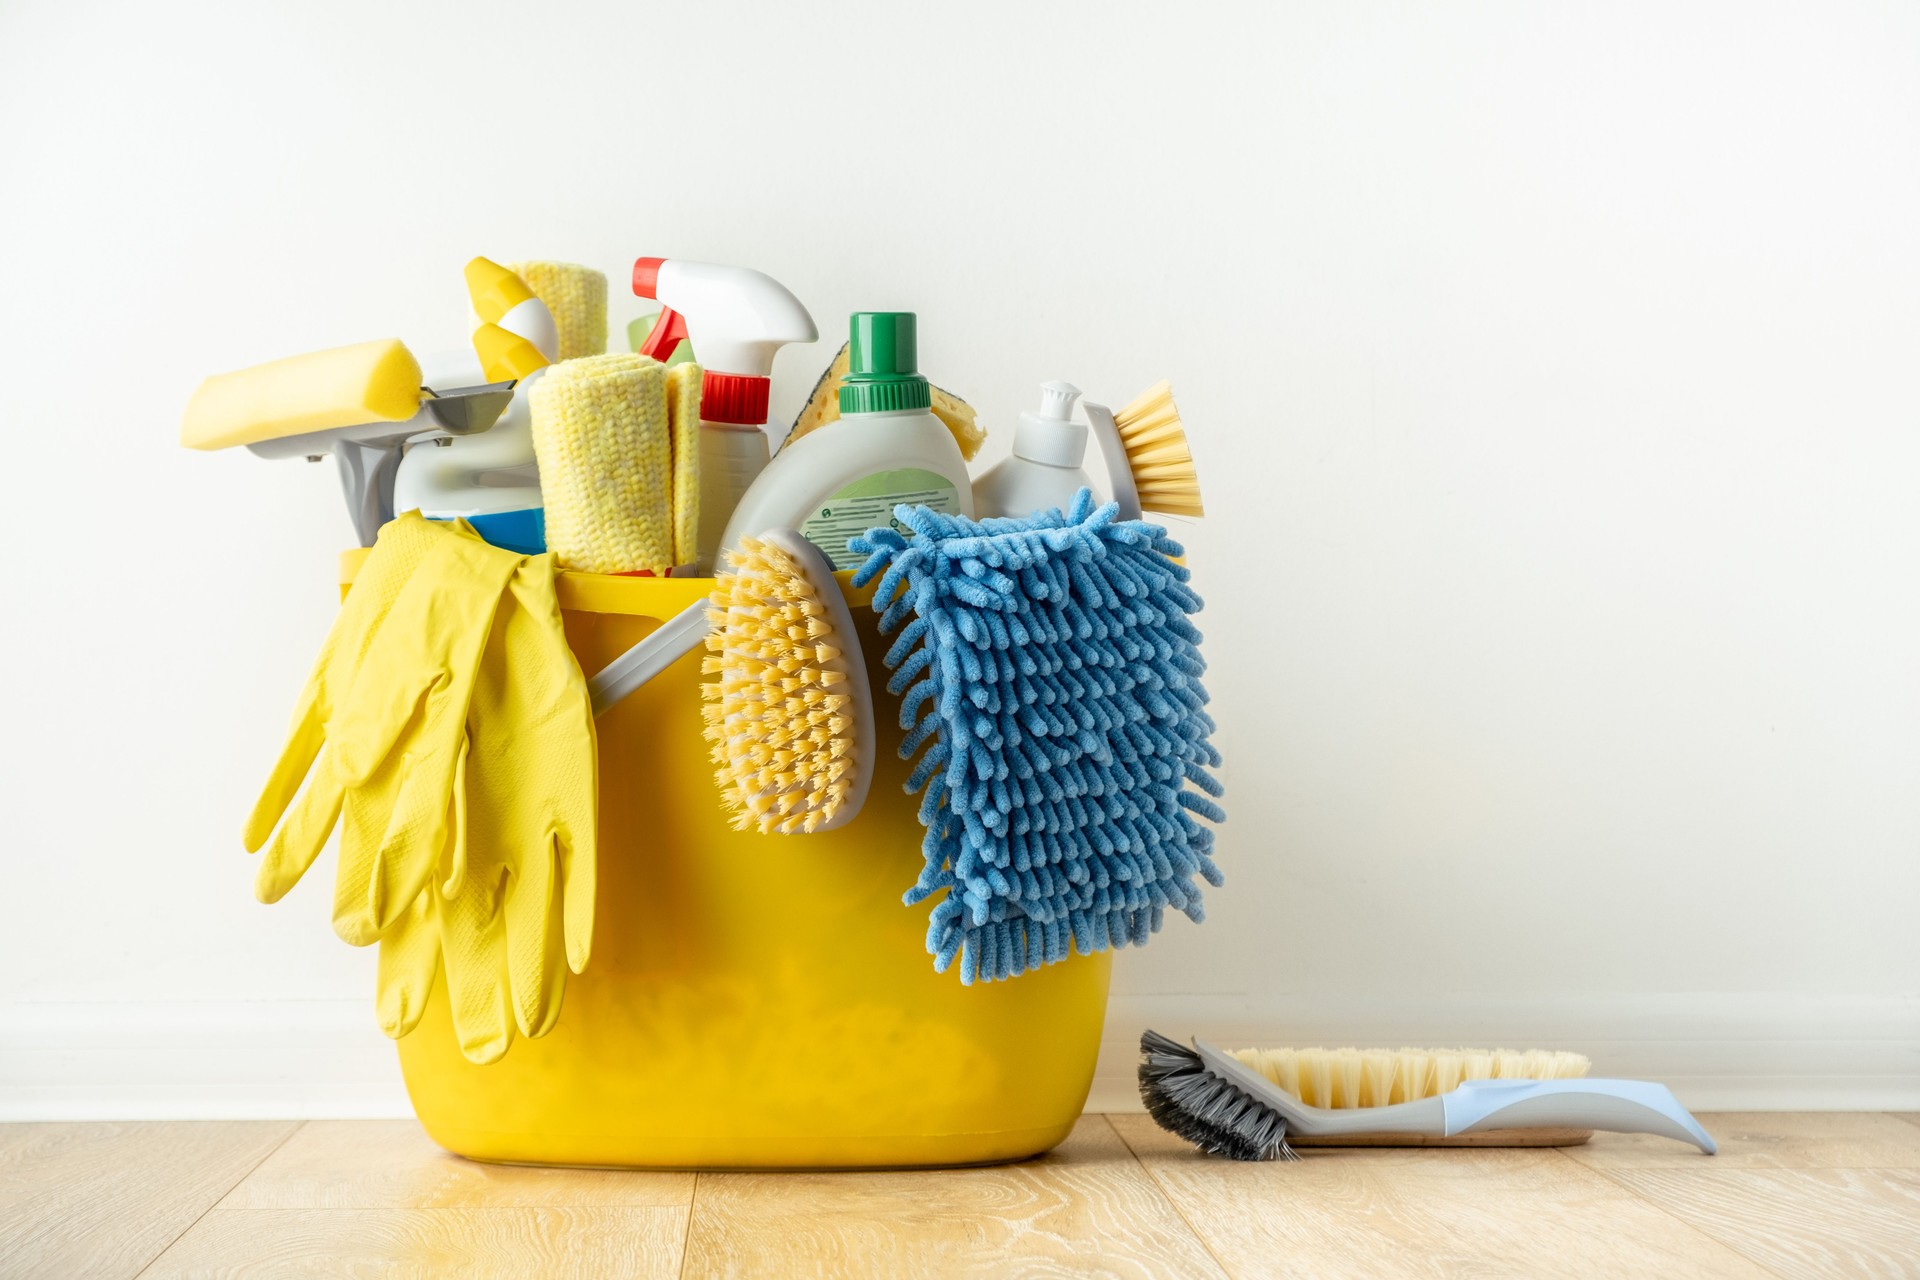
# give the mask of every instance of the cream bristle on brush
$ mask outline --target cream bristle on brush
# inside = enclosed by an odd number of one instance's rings
[[[1446,1094],[1467,1080],[1540,1080],[1585,1078],[1591,1065],[1587,1057],[1578,1053],[1544,1050],[1327,1049],[1317,1048],[1233,1049],[1228,1053],[1307,1105],[1332,1109],[1353,1109],[1387,1106]],[[1588,1137],[1585,1131],[1509,1129],[1453,1139],[1428,1139],[1421,1145],[1572,1145]],[[1294,1145],[1350,1145],[1359,1140],[1349,1136],[1316,1137],[1295,1136]],[[1379,1142],[1378,1136],[1367,1136],[1367,1143]]]
[[[675,563],[675,532],[672,510],[674,483],[665,366],[648,357],[631,353],[614,353],[564,361],[550,367],[530,393],[531,426],[545,508],[546,542],[562,568],[605,574],[648,572],[664,576]]]
[[[870,783],[875,745],[871,695],[862,650],[849,610],[825,555],[793,530],[774,529],[757,538],[746,537],[729,556],[729,572],[716,583],[704,671],[716,678],[704,685],[706,729],[719,784],[736,829],[786,834],[809,833],[837,828],[860,810]]]
[[[836,829],[857,815],[869,789],[876,747],[871,691],[861,644],[850,610],[824,553],[791,528],[742,539],[719,574],[709,597],[671,617],[592,677],[588,686],[594,714],[601,715],[705,641],[703,717],[723,803],[736,829],[773,834],[801,834]]]
[[[1199,518],[1204,514],[1196,468],[1168,381],[1162,379],[1116,413],[1100,403],[1081,401],[1100,448],[1121,518],[1136,519],[1144,512]]]

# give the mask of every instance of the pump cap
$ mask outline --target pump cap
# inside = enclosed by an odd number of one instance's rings
[[[1019,457],[1057,467],[1077,468],[1083,460],[1087,438],[1087,427],[1071,420],[1074,404],[1082,392],[1078,388],[1062,380],[1041,384],[1041,404],[1038,412],[1024,411],[1019,415],[1012,450]]]
[[[919,410],[930,408],[931,394],[927,380],[917,372],[917,317],[912,312],[858,312],[851,314],[849,372],[838,393],[842,414]]]

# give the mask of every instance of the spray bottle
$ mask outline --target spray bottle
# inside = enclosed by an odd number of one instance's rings
[[[1082,465],[1088,438],[1088,426],[1070,420],[1080,390],[1067,382],[1042,383],[1040,410],[1020,413],[1012,448],[1012,455],[984,473],[972,487],[977,516],[1023,517],[1047,508],[1067,509],[1078,490],[1092,485]]]
[[[787,343],[816,341],[818,333],[811,316],[789,290],[761,272],[745,268],[643,256],[634,263],[633,288],[636,295],[661,302],[664,309],[639,351],[665,362],[682,338],[687,340],[702,370],[697,573],[711,574],[725,528],[743,494],[768,464],[770,453],[766,431],[771,365],[779,348]]]

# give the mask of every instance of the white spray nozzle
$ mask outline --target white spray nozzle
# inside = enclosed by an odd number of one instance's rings
[[[632,285],[637,296],[655,299],[682,318],[696,359],[707,371],[767,378],[777,349],[786,343],[816,341],[819,333],[809,313],[787,288],[763,273],[747,268],[659,258],[640,258],[635,265]]]

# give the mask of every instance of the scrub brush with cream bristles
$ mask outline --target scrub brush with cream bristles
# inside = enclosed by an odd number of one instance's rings
[[[706,732],[723,797],[737,829],[786,834],[814,833],[839,827],[859,812],[870,784],[875,747],[871,692],[853,619],[825,554],[791,529],[773,529],[728,553],[730,571],[716,583],[704,671],[717,678],[704,685]]]
[[[1196,468],[1168,381],[1161,380],[1117,412],[1083,398],[1082,405],[1100,448],[1121,519],[1138,519],[1145,512],[1198,518],[1204,514]]]
[[[1587,1140],[1593,1130],[1650,1133],[1690,1143],[1713,1155],[1716,1143],[1664,1086],[1646,1081],[1586,1078],[1587,1058],[1572,1053],[1453,1050],[1221,1050],[1196,1038],[1188,1046],[1149,1030],[1142,1035],[1138,1075],[1141,1098],[1157,1124],[1208,1152],[1240,1160],[1296,1159],[1294,1145],[1485,1146],[1572,1145]]]
[[[704,641],[706,646],[703,714],[722,799],[737,829],[794,835],[834,829],[858,815],[869,788],[876,749],[872,699],[861,642],[829,561],[810,541],[791,529],[772,529],[757,538],[743,537],[706,598],[669,619],[588,681],[594,713],[600,715]]]

